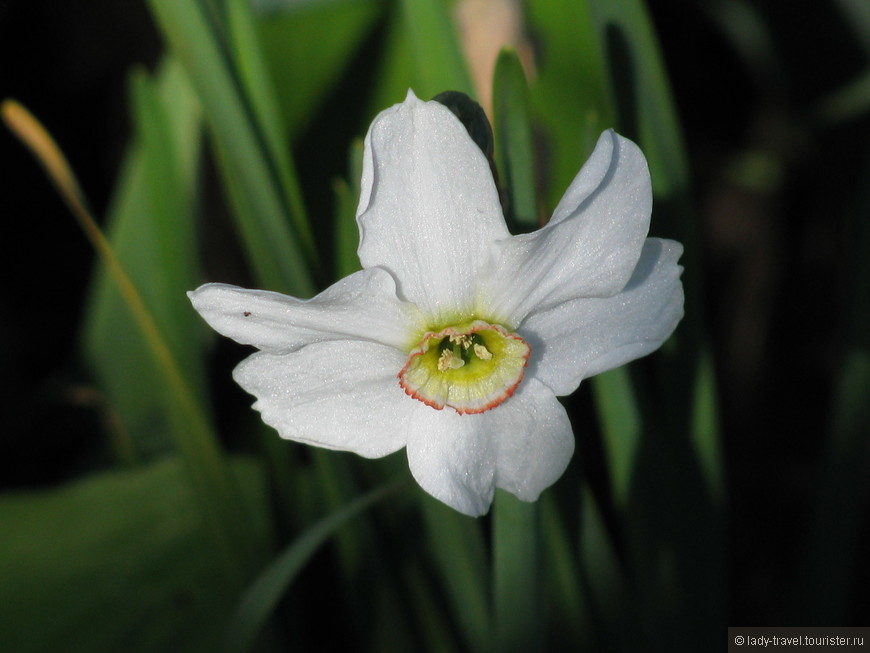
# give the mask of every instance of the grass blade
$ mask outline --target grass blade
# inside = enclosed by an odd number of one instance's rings
[[[626,509],[632,482],[632,474],[636,465],[642,430],[642,417],[637,403],[629,370],[622,367],[597,376],[590,380],[592,385],[596,411],[605,445],[607,462],[609,467],[609,478],[615,503],[618,509],[622,510]]]
[[[277,604],[311,556],[343,525],[400,487],[406,481],[402,479],[369,492],[332,513],[309,528],[278,556],[257,578],[245,593],[228,627],[223,650],[227,653],[240,653],[250,650],[258,633],[265,624]]]
[[[258,18],[258,31],[271,76],[275,81],[275,91],[289,138],[293,141],[307,127],[326,97],[341,79],[342,74],[354,62],[364,41],[385,12],[386,4],[375,0],[344,0],[337,2],[288,5],[280,10],[266,13]]]
[[[543,195],[547,207],[554,208],[582,164],[591,152],[601,131],[613,125],[614,114],[604,60],[598,36],[588,3],[574,0],[528,0],[526,6],[530,28],[547,45],[547,57],[540,62],[536,81],[529,90],[535,122],[539,124],[549,160]]]
[[[547,609],[547,620],[548,644],[554,649],[565,642],[577,643],[583,642],[589,637],[590,621],[581,592],[580,581],[580,570],[576,542],[569,534],[553,494],[548,492],[539,499],[542,525],[542,556],[548,593],[544,598]]]
[[[651,650],[639,639],[633,619],[635,611],[629,609],[627,583],[608,532],[590,489],[584,484],[581,490],[582,497],[579,545],[580,573],[588,621],[593,628],[592,632],[584,633],[584,640],[590,650],[620,651]]]
[[[429,544],[438,569],[438,574],[443,580],[453,615],[461,630],[469,651],[485,651],[491,649],[492,625],[490,611],[488,561],[479,521],[466,517],[436,500],[420,492],[422,513],[426,523]]]
[[[362,140],[357,140],[351,146],[349,156],[349,182],[339,181],[334,184],[334,188],[336,196],[335,235],[334,256],[336,277],[341,278],[359,270],[361,266],[357,252],[359,241],[359,230],[356,220],[356,212],[359,199],[361,174],[363,155],[363,145]]]
[[[506,191],[507,206],[505,213],[510,225],[523,232],[533,231],[540,226],[536,189],[528,86],[523,68],[515,51],[506,49],[502,51],[497,59],[493,82],[493,107],[496,157],[500,184]]]
[[[457,39],[455,27],[450,16],[448,4],[442,0],[402,0],[401,5],[414,63],[414,90],[420,98],[428,99],[446,90],[459,91],[474,97],[474,89]]]
[[[498,490],[495,497],[493,521],[493,549],[495,636],[496,650],[502,652],[531,652],[544,650],[544,616],[541,565],[540,518],[537,503],[523,502],[505,491]]]
[[[148,0],[153,12],[170,46],[184,67],[200,99],[218,157],[224,183],[228,190],[250,265],[261,286],[305,297],[314,293],[315,285],[310,272],[316,257],[294,179],[292,165],[284,149],[286,141],[276,142],[279,122],[272,115],[276,104],[266,101],[265,77],[250,72],[259,67],[259,57],[252,53],[240,64],[236,50],[239,44],[224,32],[228,29],[247,48],[255,48],[255,41],[244,19],[244,9],[230,4],[232,24],[219,26],[220,22],[202,2],[177,2],[173,0]]]

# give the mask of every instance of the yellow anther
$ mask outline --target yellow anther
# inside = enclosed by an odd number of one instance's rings
[[[492,359],[492,355],[490,351],[483,345],[479,344],[473,344],[474,352],[477,357],[482,360],[488,360]]]
[[[459,356],[454,356],[453,351],[449,349],[445,349],[439,358],[437,365],[439,371],[443,372],[449,369],[458,369],[465,365],[465,361]]]

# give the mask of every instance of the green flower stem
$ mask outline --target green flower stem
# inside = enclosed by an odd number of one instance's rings
[[[501,653],[519,652],[526,653],[543,650],[544,641],[543,614],[543,593],[541,585],[540,521],[537,503],[526,503],[499,489],[494,500],[493,528],[494,570],[495,650]]]

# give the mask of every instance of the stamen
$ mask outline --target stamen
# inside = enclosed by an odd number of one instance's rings
[[[456,356],[451,349],[445,349],[439,358],[437,366],[439,371],[443,372],[449,369],[458,369],[464,366],[465,362],[460,356]]]
[[[492,359],[492,354],[484,345],[478,344],[473,345],[474,352],[477,357],[482,360],[488,360]]]

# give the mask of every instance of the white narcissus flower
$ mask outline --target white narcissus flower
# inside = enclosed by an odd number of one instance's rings
[[[573,428],[557,396],[571,394],[582,380],[652,352],[670,336],[683,314],[679,242],[647,238],[652,199],[648,167],[637,145],[611,131],[603,132],[591,157],[572,182],[547,225],[533,233],[513,237],[507,230],[488,162],[456,117],[440,103],[419,101],[410,91],[405,101],[378,114],[366,137],[360,200],[357,215],[361,236],[358,252],[363,268],[309,300],[221,284],[207,284],[189,294],[195,308],[217,332],[260,349],[238,365],[233,378],[257,399],[254,406],[283,438],[375,458],[406,448],[411,473],[424,490],[459,511],[476,517],[488,511],[497,486],[526,501],[533,501],[564,472],[574,450]]]

